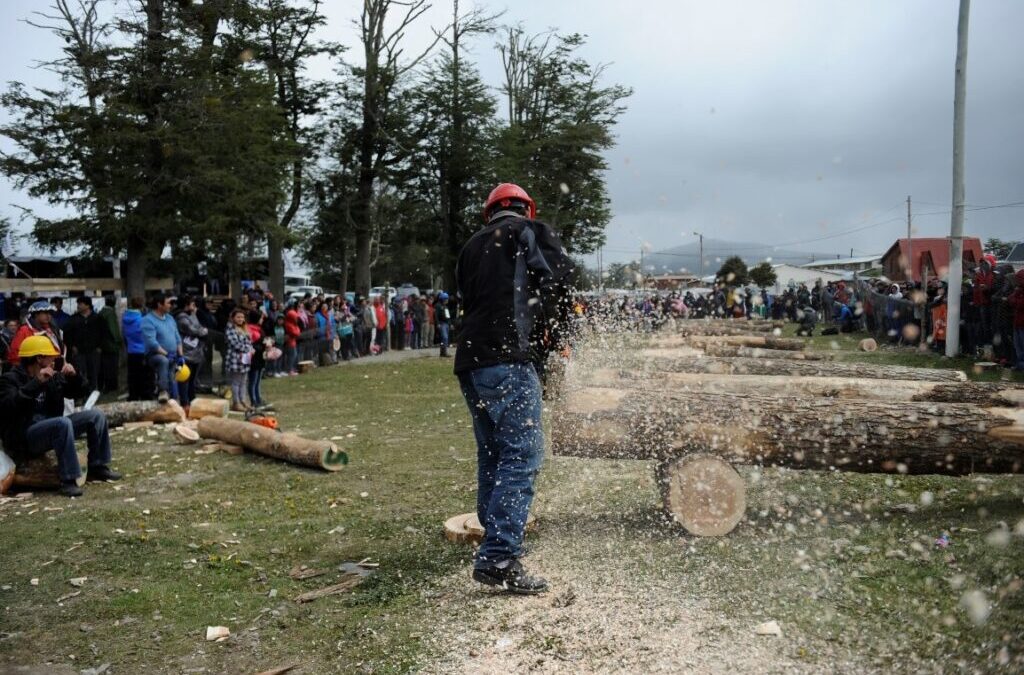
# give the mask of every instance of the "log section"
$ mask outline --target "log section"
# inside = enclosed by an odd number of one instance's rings
[[[281,433],[257,424],[210,416],[199,419],[198,432],[204,438],[209,438],[243,447],[253,452],[292,463],[332,471],[337,471],[348,462],[347,454],[332,442],[312,440],[290,433]]]
[[[669,459],[701,451],[732,462],[783,466],[796,469],[838,469],[865,472],[933,474],[1024,473],[1024,410],[957,404],[901,402],[896,405],[885,402],[864,400],[848,405],[825,398],[781,398],[768,396],[586,388],[570,392],[555,408],[552,420],[552,449],[555,454],[604,458]]]

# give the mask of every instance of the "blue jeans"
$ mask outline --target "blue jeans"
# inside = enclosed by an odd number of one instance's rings
[[[480,368],[459,374],[461,389],[471,414],[478,452],[478,479],[477,516],[487,532],[477,554],[475,568],[487,568],[519,557],[527,518],[534,493],[534,482],[543,460],[544,440],[541,419],[541,385],[533,365],[528,363],[509,363]]]
[[[297,347],[293,347],[285,346],[283,358],[284,358],[286,366],[282,371],[287,373],[296,372],[298,360],[298,351]]]
[[[149,355],[148,360],[149,366],[156,373],[158,391],[165,391],[172,395],[174,394],[175,390],[173,379],[171,378],[170,363],[169,357],[158,353]]]
[[[88,467],[107,466],[111,461],[111,444],[105,415],[96,409],[74,413],[67,417],[46,418],[33,423],[26,431],[27,450],[32,455],[41,455],[51,450],[55,450],[59,474],[62,481],[74,481],[81,475],[81,469],[75,447],[75,438],[85,434],[87,438],[88,456]]]
[[[1024,372],[1024,328],[1014,328],[1014,346],[1016,362],[1016,368]]]
[[[263,369],[254,366],[250,368],[247,377],[247,383],[246,388],[250,404],[254,406],[258,406],[263,404],[261,393],[261,383],[263,375]]]

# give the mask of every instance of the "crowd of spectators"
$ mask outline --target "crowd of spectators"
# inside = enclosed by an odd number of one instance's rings
[[[184,406],[219,381],[229,383],[234,407],[240,411],[268,407],[260,388],[264,377],[278,378],[299,375],[299,363],[320,367],[397,350],[439,347],[441,356],[448,356],[449,327],[454,316],[447,293],[394,297],[389,304],[383,298],[307,295],[283,304],[257,285],[246,290],[238,302],[225,298],[215,307],[206,298],[155,294],[148,299],[130,298],[119,319],[114,296],[104,297],[101,311],[94,312],[91,297],[76,298],[76,314],[66,315],[61,297],[35,301],[32,305],[8,305],[0,336],[5,371],[17,363],[18,346],[29,335],[48,335],[62,355],[82,373],[85,382],[105,393],[118,392],[120,371],[126,371],[129,400],[178,399]],[[220,354],[220,372],[214,372],[214,354]]]
[[[807,284],[790,283],[779,295],[763,289],[722,285],[712,289],[634,292],[626,295],[584,294],[577,299],[577,311],[596,327],[613,327],[638,331],[655,330],[671,319],[690,318],[766,318],[799,324],[798,334],[804,335],[866,332],[893,345],[917,345],[943,354],[949,330],[947,319],[947,284],[933,277],[926,284],[870,279]],[[965,274],[961,299],[960,348],[963,355],[992,361],[1003,366],[1024,370],[1024,270],[1016,271],[1009,264],[998,265],[992,256],[986,256],[979,265]]]

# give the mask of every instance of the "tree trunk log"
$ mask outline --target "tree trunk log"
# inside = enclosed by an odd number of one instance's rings
[[[295,464],[323,469],[329,471],[337,471],[348,462],[347,454],[330,441],[319,441],[307,439],[291,433],[281,433],[256,424],[222,418],[208,416],[199,420],[199,434],[203,437],[241,446],[253,452]]]
[[[827,398],[778,398],[769,396],[587,388],[569,393],[555,409],[551,425],[553,451],[557,454],[587,457],[653,459],[667,459],[703,451],[733,462],[783,466],[796,469],[838,469],[863,472],[934,474],[1017,473],[1024,471],[1024,409],[983,408],[975,405],[902,402],[897,405],[867,400],[841,405]]]
[[[966,374],[957,370],[919,368],[899,366],[883,366],[850,362],[822,362],[794,361],[760,358],[718,358],[689,354],[673,358],[673,350],[644,350],[644,352],[656,352],[648,358],[631,359],[627,356],[622,357],[616,365],[623,367],[632,367],[641,372],[667,372],[801,376],[909,380],[943,382],[967,382]]]
[[[708,356],[727,357],[761,358],[798,361],[830,361],[834,359],[834,355],[828,352],[808,352],[729,345],[706,344],[703,349]]]
[[[779,350],[802,351],[806,348],[807,344],[804,340],[771,336],[745,335],[693,335],[684,337],[653,338],[650,345],[663,347],[680,346],[703,347],[710,345],[726,345],[740,347],[752,347]]]
[[[787,397],[801,396],[896,401],[968,403],[990,407],[1024,407],[1024,388],[1018,385],[982,382],[970,382],[955,384],[901,380],[885,380],[865,378],[821,377],[794,377],[786,375],[737,375],[649,372],[604,368],[580,373],[577,380],[566,381],[567,385],[591,386],[659,391],[680,391],[685,393],[746,394]]]
[[[55,452],[49,451],[40,456],[18,462],[11,487],[22,490],[57,490],[61,484]],[[87,458],[86,454],[78,453],[79,463],[83,473],[76,482],[80,486],[85,484],[85,472],[87,468]]]
[[[114,428],[130,422],[137,422],[148,421],[156,423],[163,423],[182,422],[186,419],[184,411],[177,401],[169,400],[165,405],[155,401],[129,401],[97,405],[96,409],[102,411],[106,417],[109,427]]]

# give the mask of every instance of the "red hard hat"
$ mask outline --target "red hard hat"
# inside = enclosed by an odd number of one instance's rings
[[[495,206],[507,207],[511,206],[513,201],[519,201],[525,203],[528,207],[528,216],[531,220],[536,217],[536,205],[524,189],[517,185],[512,183],[502,183],[495,187],[491,192],[486,201],[483,211],[485,221]]]

